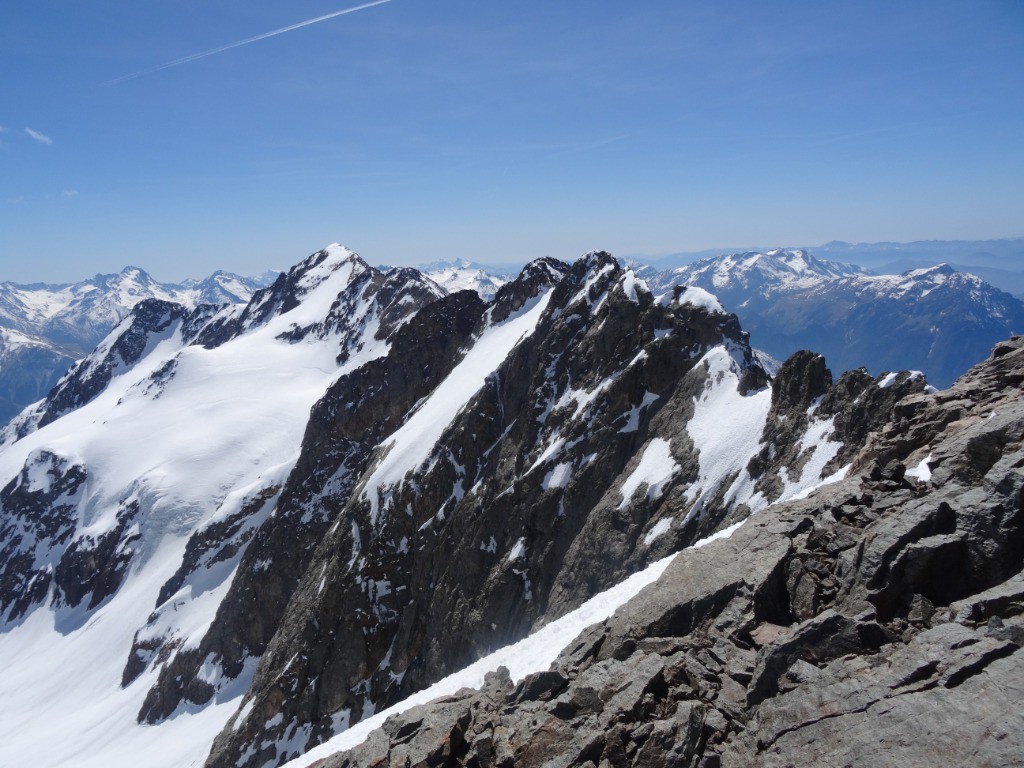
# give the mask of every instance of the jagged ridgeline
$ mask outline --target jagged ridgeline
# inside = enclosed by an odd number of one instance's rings
[[[657,294],[606,253],[590,253],[570,266],[547,258],[533,262],[486,301],[471,291],[448,293],[413,269],[376,270],[341,246],[330,246],[297,265],[243,305],[186,307],[157,299],[143,302],[39,404],[18,416],[3,434],[0,456],[0,657],[36,659],[1,694],[29,713],[34,703],[73,724],[64,745],[43,746],[39,765],[60,765],[86,748],[108,761],[142,747],[153,750],[153,765],[183,765],[209,754],[208,766],[276,766],[484,655],[538,629],[661,558],[763,510],[843,477],[870,435],[893,421],[898,402],[927,388],[920,375],[849,373],[834,381],[821,356],[804,351],[785,362],[772,382],[734,316],[702,288],[675,286]],[[7,720],[4,749],[17,756],[40,727],[28,717]],[[111,735],[104,748],[83,747],[86,733],[100,721]]]
[[[1024,336],[999,344],[989,359],[941,393],[909,395],[896,406],[893,421],[869,439],[846,479],[756,515],[728,539],[680,552],[653,583],[609,619],[585,629],[548,668],[512,682],[505,667],[495,667],[478,690],[446,691],[448,697],[394,715],[366,739],[340,737],[317,768],[368,766],[668,766],[1020,766],[1024,760],[1024,508],[1024,400]]]

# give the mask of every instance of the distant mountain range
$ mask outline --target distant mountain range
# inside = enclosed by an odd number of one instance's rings
[[[833,241],[817,246],[803,246],[799,249],[810,252],[820,259],[855,264],[869,269],[876,274],[898,274],[911,270],[945,263],[957,270],[970,272],[1024,300],[1024,238],[1006,238],[992,240],[970,241],[919,241],[906,243],[886,242],[856,244],[840,241]],[[766,252],[774,249],[761,246],[753,247],[679,252],[659,255],[629,254],[624,257],[627,261],[650,265],[662,271],[729,254],[743,252]]]
[[[476,291],[485,301],[492,300],[499,288],[514,279],[516,273],[508,273],[500,269],[467,260],[453,260],[451,261],[437,261],[416,266],[422,273],[449,293],[467,289]]]
[[[967,369],[982,359],[997,341],[1024,329],[1024,303],[972,274],[960,272],[945,264],[911,270],[899,275],[875,275],[858,266],[819,259],[802,250],[777,250],[720,256],[666,271],[637,267],[638,272],[657,291],[678,284],[698,286],[716,295],[727,309],[736,313],[750,336],[753,345],[782,360],[800,348],[819,350],[838,371],[865,366],[874,374],[907,368],[922,370],[932,384],[945,388]]]
[[[1006,240],[855,244],[834,241],[814,250],[773,250],[724,255],[714,251],[625,260],[656,290],[683,283],[698,286],[719,297],[727,311],[736,312],[758,350],[781,360],[801,347],[823,351],[838,371],[864,366],[873,372],[909,368],[921,369],[933,384],[944,387],[983,357],[996,341],[1024,328],[1024,305],[1008,293],[1024,294],[1024,238]],[[155,298],[189,307],[244,303],[278,276],[274,271],[254,278],[224,272],[176,284],[159,283],[140,268],[130,266],[119,272],[64,285],[0,283],[0,425],[47,394],[74,362],[89,353],[142,299]],[[416,268],[445,294],[470,289],[489,302],[514,276],[505,269],[465,260],[424,263]],[[903,266],[899,276],[885,274]]]

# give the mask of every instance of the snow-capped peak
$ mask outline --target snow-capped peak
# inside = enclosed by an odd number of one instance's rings
[[[465,259],[449,261],[437,261],[419,266],[420,271],[447,292],[452,293],[462,290],[473,290],[486,301],[493,299],[497,291],[511,280],[511,276],[488,267]]]

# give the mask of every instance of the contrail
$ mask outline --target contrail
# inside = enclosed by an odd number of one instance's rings
[[[375,1],[342,10],[311,19],[209,50],[184,57],[147,69],[113,79],[101,84],[105,86],[117,84],[149,74],[191,62],[272,37],[337,17],[393,1],[391,0],[375,0]]]

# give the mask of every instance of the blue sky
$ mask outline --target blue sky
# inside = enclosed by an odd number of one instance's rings
[[[162,65],[359,4],[308,0],[278,2],[185,0],[4,2],[0,19],[0,279],[65,281],[136,263],[164,281],[204,275],[219,267],[249,274],[289,265],[328,242],[344,242],[374,263],[411,263],[452,257],[507,264],[545,255],[571,259],[592,248],[648,254],[750,245],[811,245],[831,240],[981,239],[1024,235],[1024,2],[707,3],[636,0],[632,2],[395,0],[163,69]]]

